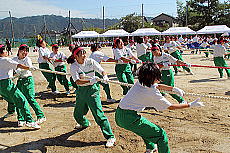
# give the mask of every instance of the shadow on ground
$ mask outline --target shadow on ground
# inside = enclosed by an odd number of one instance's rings
[[[104,141],[94,142],[84,142],[76,140],[67,140],[69,137],[85,129],[80,129],[78,130],[74,130],[56,137],[51,138],[47,138],[39,140],[21,144],[6,148],[6,149],[1,150],[1,152],[8,153],[14,152],[29,153],[33,152],[35,150],[39,150],[43,153],[46,153],[47,151],[47,147],[45,146],[61,146],[74,148],[76,147],[80,147],[95,146],[104,145],[105,143]]]

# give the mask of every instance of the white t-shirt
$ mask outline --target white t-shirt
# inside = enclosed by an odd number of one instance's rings
[[[13,70],[16,70],[17,66],[19,63],[15,61],[10,58],[6,57],[0,57],[0,80],[11,78],[13,78]]]
[[[119,59],[122,57],[129,58],[133,56],[133,54],[131,50],[132,49],[127,48],[123,48],[121,49],[117,48],[113,48],[113,52],[115,60],[118,60],[118,63],[115,64],[124,64],[122,60]]]
[[[57,52],[57,54],[56,54],[53,52],[52,52],[49,57],[55,59],[55,60],[59,60],[66,61],[67,60],[67,56],[62,52]],[[66,63],[64,62],[53,62],[53,66],[55,67],[64,65]]]
[[[196,37],[193,38],[193,42],[198,42],[199,41],[199,37],[194,36]]]
[[[177,49],[175,48],[179,46],[176,42],[172,41],[169,42],[171,43],[165,43],[163,47],[166,51],[167,49],[169,53],[170,54],[176,51]]]
[[[139,112],[144,110],[146,106],[147,107],[154,107],[156,110],[161,111],[166,109],[170,106],[172,105],[160,92],[156,87],[157,87],[157,84],[152,85],[150,88],[142,85],[141,85],[138,80],[134,85],[129,91],[124,98],[120,101],[119,106],[121,109],[138,111]]]
[[[176,63],[177,59],[170,55],[166,53],[162,52],[162,55],[160,56],[154,56],[153,61],[154,59],[154,63],[163,65],[163,63],[172,63],[170,64],[175,63]],[[170,66],[166,67],[164,67],[160,70],[169,70],[170,68]]]
[[[224,53],[225,55],[226,48],[223,46],[219,44],[215,45],[212,45],[213,51],[213,56],[216,57],[223,57]]]
[[[101,63],[101,61],[107,61],[110,57],[104,55],[102,52],[98,51],[94,51],[94,53],[93,51],[89,57],[90,58],[92,58],[93,59],[99,63]]]
[[[179,39],[178,39],[180,43],[183,43],[184,41],[183,37],[179,37]]]
[[[147,52],[151,52],[151,50],[149,50],[153,47],[152,46],[149,42],[148,42],[144,44],[148,47],[146,51]]]
[[[208,48],[206,47],[210,45],[206,42],[203,42],[200,46],[204,48]]]
[[[11,59],[19,63],[20,64],[21,64],[31,67],[33,66],[32,63],[31,59],[27,56],[28,57],[23,58],[25,59],[19,59],[18,57],[14,57]],[[19,78],[25,78],[31,76],[32,76],[32,72],[29,70],[22,69],[18,68],[15,72],[19,74]]]
[[[40,47],[38,50],[39,55],[38,59],[38,63],[47,63],[47,60],[44,59],[43,56],[48,57],[48,59],[51,53],[51,51],[49,49],[45,47],[46,48]]]
[[[70,68],[70,72],[72,77],[74,81],[75,82],[80,79],[80,75],[83,75],[91,77],[95,76],[95,71],[101,74],[104,70],[99,63],[94,60],[95,59],[90,58],[86,58],[83,64],[79,64],[77,61],[72,64],[71,64]],[[86,86],[91,85],[93,84],[87,83],[79,86]],[[88,80],[90,79],[85,79]]]
[[[148,47],[146,44],[143,43],[139,44],[139,42],[136,46],[137,57],[139,57],[146,54],[146,51]]]

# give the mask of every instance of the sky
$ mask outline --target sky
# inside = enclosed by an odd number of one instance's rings
[[[90,18],[102,18],[102,5],[105,9],[105,18],[119,18],[127,15],[133,13],[141,14],[141,5],[144,4],[144,16],[154,17],[162,13],[166,13],[167,14],[175,17],[177,16],[176,9],[176,0],[1,0],[0,10],[0,18],[4,18],[9,16],[8,11],[11,11],[12,17],[20,17],[42,15],[49,15],[53,14],[56,15],[60,15],[66,17],[68,16],[68,11],[71,10],[71,17]],[[180,1],[185,2],[185,0]],[[225,1],[221,0],[219,1]]]

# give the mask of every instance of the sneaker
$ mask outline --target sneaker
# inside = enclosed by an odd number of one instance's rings
[[[153,145],[156,147],[153,149],[146,149],[146,152],[144,153],[152,153],[157,152],[158,148],[157,150],[157,144]]]
[[[189,74],[190,75],[194,75],[194,73],[190,71]]]
[[[187,104],[187,100],[186,102],[185,100],[180,103],[181,104]]]
[[[109,102],[113,103],[117,101],[114,99],[107,99],[107,102],[111,103]]]
[[[42,117],[44,118],[37,119],[36,123],[39,125],[46,121],[46,117]]]
[[[12,114],[8,113],[7,114],[3,116],[3,118],[7,118],[15,115],[15,113],[10,113]]]
[[[29,123],[24,124],[28,127],[30,127],[36,129],[40,129],[42,127],[35,122],[31,122]]]
[[[83,126],[79,124],[76,124],[75,129],[83,129],[91,126],[91,124],[90,122],[88,126]]]
[[[25,121],[24,121],[18,121],[18,127],[22,127],[27,124],[26,123]]]
[[[116,138],[109,138],[106,143],[106,147],[110,147],[114,146],[115,141],[116,143]]]
[[[66,91],[66,95],[69,95],[70,93],[70,91]]]
[[[178,73],[175,73],[174,76],[178,76]]]
[[[59,91],[58,90],[54,91],[51,93],[55,95],[59,94]]]

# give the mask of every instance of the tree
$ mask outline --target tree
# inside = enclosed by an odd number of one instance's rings
[[[188,25],[195,30],[201,29],[202,28],[207,25],[213,25],[220,24],[224,24],[229,26],[230,22],[229,23],[230,18],[229,13],[229,4],[226,3],[228,2],[221,3],[217,0],[189,0],[188,2],[187,0],[188,10]],[[182,21],[180,25],[184,26],[186,11],[186,7],[183,3],[178,0],[177,1],[177,7],[178,19]]]

